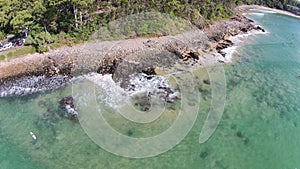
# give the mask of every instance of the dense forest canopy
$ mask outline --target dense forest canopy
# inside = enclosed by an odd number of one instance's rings
[[[44,46],[55,41],[55,36],[64,32],[64,36],[80,39],[85,39],[94,31],[98,29],[101,25],[106,25],[108,22],[127,15],[143,12],[162,12],[187,19],[192,23],[200,28],[211,21],[229,17],[234,14],[233,8],[242,4],[256,4],[268,6],[273,8],[286,9],[288,5],[291,5],[300,7],[296,0],[196,0],[110,0],[0,0],[0,38],[8,34],[14,34],[19,33],[26,28],[30,30],[28,43],[38,47],[42,44],[41,52],[48,49]]]

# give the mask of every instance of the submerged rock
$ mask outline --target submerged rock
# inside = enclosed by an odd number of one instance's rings
[[[74,101],[73,97],[67,97],[63,98],[59,101],[61,105],[61,107],[63,110],[67,110],[66,111],[65,117],[73,118],[77,119],[78,115],[78,113],[75,109]]]
[[[208,79],[204,79],[203,82],[205,84],[210,85],[210,80]]]
[[[242,138],[244,137],[241,131],[238,131],[236,134],[237,137]]]
[[[134,95],[133,99],[134,103],[134,107],[135,106],[141,110],[141,111],[145,111],[146,112],[150,110],[151,106],[150,99],[149,95],[143,94],[137,94],[135,95]]]
[[[204,151],[200,153],[200,157],[203,159],[204,159],[209,155],[207,151]]]

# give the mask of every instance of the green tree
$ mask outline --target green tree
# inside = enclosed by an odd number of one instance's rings
[[[33,40],[33,45],[37,48],[35,49],[39,52],[45,52],[49,50],[49,44],[50,44],[54,41],[50,34],[51,33],[46,32],[42,32],[38,34],[37,34]]]
[[[10,23],[13,28],[14,32],[18,33],[18,32],[22,31],[25,27],[31,26],[33,22],[31,12],[28,10],[24,10],[16,12],[16,16],[12,18],[12,21],[11,19]]]

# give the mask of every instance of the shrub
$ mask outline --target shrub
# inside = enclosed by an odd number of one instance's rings
[[[32,35],[31,35],[27,36],[27,37],[25,41],[25,45],[34,45],[34,37],[33,39]]]
[[[13,54],[12,52],[8,52],[7,55],[8,58],[10,58],[14,55]]]
[[[49,44],[53,43],[56,40],[49,34],[51,33],[46,32],[43,32],[36,34],[34,37],[30,36],[29,35],[26,41],[28,42],[26,44],[28,45],[29,44],[33,45],[36,49],[36,51],[40,53],[47,52],[49,49]]]
[[[0,55],[0,60],[4,60],[5,58],[5,56],[4,55]]]

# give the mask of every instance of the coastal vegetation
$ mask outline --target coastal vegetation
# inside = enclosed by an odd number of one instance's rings
[[[216,20],[230,17],[234,15],[234,8],[239,5],[244,4],[256,4],[281,9],[288,9],[288,5],[296,6],[300,6],[296,0],[213,0],[201,0],[197,1],[183,0],[144,0],[140,1],[136,0],[107,0],[103,1],[95,0],[36,0],[32,1],[20,0],[0,0],[0,37],[3,41],[8,34],[17,34],[25,30],[29,30],[28,36],[26,41],[26,45],[31,45],[39,52],[45,52],[52,48],[59,47],[63,45],[70,45],[87,40],[94,31],[101,29],[110,31],[109,23],[114,20],[130,15],[143,12],[160,12],[186,19],[199,28],[203,28],[208,24]],[[124,31],[124,34],[133,34],[129,37],[144,36],[145,29],[151,29],[151,24],[164,25],[165,20],[158,20],[158,23],[149,22],[144,25],[139,25],[139,29],[130,30]],[[152,31],[150,36],[161,35],[161,32],[157,33]],[[171,33],[167,31],[164,31],[163,36]]]

